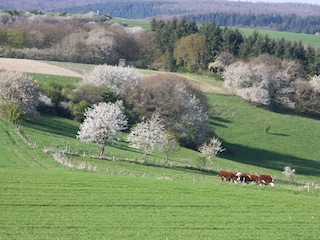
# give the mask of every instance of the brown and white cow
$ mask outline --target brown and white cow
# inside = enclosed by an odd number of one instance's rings
[[[253,183],[258,183],[259,175],[255,174],[249,174],[249,176],[252,184]]]
[[[265,174],[260,174],[258,180],[258,184],[261,185],[263,184],[266,185],[274,186],[274,179],[271,175]]]
[[[229,181],[229,182],[231,181],[235,183],[237,183],[239,181],[241,173],[239,172],[234,172],[222,170],[220,170],[219,174],[221,178],[222,181]]]

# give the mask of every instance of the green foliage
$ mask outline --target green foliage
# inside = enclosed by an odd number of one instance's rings
[[[265,133],[267,133],[268,135],[270,128],[271,130],[271,123],[267,122],[264,123],[264,127]]]
[[[14,124],[18,122],[19,121],[21,117],[21,113],[20,110],[19,105],[15,104],[11,104],[9,103],[7,104],[0,104],[0,116],[1,116],[6,119],[10,122]]]
[[[64,87],[64,84],[59,83],[55,81],[51,81],[45,84],[42,84],[42,90],[44,94],[50,98],[55,105],[57,107],[64,98],[62,94],[62,91]]]
[[[67,11],[63,11],[59,13],[59,16],[63,16],[63,17],[67,15],[69,13]]]
[[[33,9],[29,11],[31,12],[29,13],[32,13],[36,15],[41,15],[45,14],[41,11],[37,9]]]
[[[188,63],[187,61],[186,68],[187,72],[192,73],[196,73],[198,70],[198,66],[195,62],[189,61]]]
[[[81,101],[75,104],[74,105],[71,110],[73,116],[76,121],[82,122],[84,118],[84,113],[86,109],[92,105],[91,103],[90,103],[85,100],[81,100]]]
[[[28,46],[28,44],[27,39],[25,34],[22,30],[16,29],[8,29],[7,32],[7,44],[9,48],[23,48]]]

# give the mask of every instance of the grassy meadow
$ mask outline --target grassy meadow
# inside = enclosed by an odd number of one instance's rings
[[[270,38],[275,39],[280,39],[282,38],[290,40],[299,42],[300,41],[306,46],[311,46],[316,48],[320,48],[320,36],[311,34],[296,33],[288,32],[265,30],[258,29],[258,32],[263,35],[268,35]],[[240,32],[245,35],[247,36],[252,35],[255,30],[256,29],[246,28],[239,28]]]
[[[141,164],[142,154],[134,149],[129,148],[124,134],[120,137],[121,141],[116,145],[107,147],[104,159],[95,158],[99,151],[95,145],[80,142],[75,138],[80,123],[44,114],[40,120],[26,120],[20,127],[27,140],[37,143],[35,148],[28,145],[25,140],[18,135],[16,128],[0,118],[0,239],[181,239],[230,239],[235,237],[242,239],[317,239],[320,233],[320,190],[312,187],[307,189],[302,186],[307,182],[320,183],[320,153],[318,149],[320,133],[319,120],[279,113],[273,113],[253,106],[234,96],[207,92],[206,94],[210,104],[210,121],[217,137],[221,139],[226,150],[216,158],[213,170],[202,171],[198,168],[202,160],[197,152],[183,148],[170,157],[168,165],[164,163],[164,154],[156,152],[148,156],[148,164]],[[217,174],[218,169],[225,169],[259,173],[269,173],[277,177],[275,187],[226,183],[221,181]],[[32,76],[42,84],[51,81],[61,81],[65,83],[77,82],[79,78],[60,77],[37,74]],[[286,164],[297,170],[293,183],[287,182],[282,172]],[[50,149],[67,153],[64,164],[58,163],[50,153]],[[264,122],[269,122],[272,126],[268,134],[264,130]],[[217,82],[211,82],[204,76],[204,83],[219,86]],[[88,166],[84,170],[78,167],[85,161]],[[193,80],[201,86],[202,78],[198,77]],[[66,163],[70,164],[74,167],[68,167]]]

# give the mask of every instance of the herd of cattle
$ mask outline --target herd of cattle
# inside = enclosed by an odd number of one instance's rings
[[[267,185],[274,186],[274,179],[271,175],[265,174],[259,174],[261,175],[253,174],[249,174],[238,172],[234,172],[222,170],[220,170],[219,174],[221,178],[222,181],[227,181],[235,183],[241,182],[242,183],[255,183],[261,185]]]

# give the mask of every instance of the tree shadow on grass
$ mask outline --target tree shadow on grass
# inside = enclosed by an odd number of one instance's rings
[[[224,118],[213,116],[209,116],[209,121],[211,126],[213,126],[227,128],[226,124],[229,123],[230,123],[232,122]]]
[[[285,166],[289,166],[294,169],[296,169],[297,173],[304,175],[320,176],[320,162],[318,161],[304,158],[300,158],[295,156],[269,151],[261,149],[257,149],[244,146],[237,144],[232,144],[224,142],[224,144],[226,151],[222,152],[219,157],[238,162],[259,167],[282,171]]]
[[[270,133],[270,132],[267,134],[273,135],[287,137],[291,136],[287,134],[275,133]]]
[[[61,121],[61,119],[53,117],[42,117],[42,118],[38,120],[30,119],[26,120],[24,124],[30,128],[52,134],[57,135],[61,135],[66,137],[75,138],[77,133],[79,129],[79,126],[72,124],[67,121]]]

